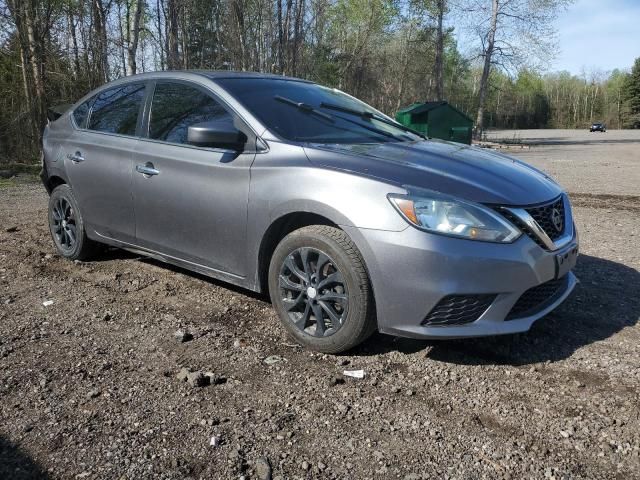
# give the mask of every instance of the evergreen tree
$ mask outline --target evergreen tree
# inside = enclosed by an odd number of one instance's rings
[[[631,74],[627,77],[624,88],[624,108],[623,115],[625,128],[640,128],[640,58],[637,58],[632,69]]]

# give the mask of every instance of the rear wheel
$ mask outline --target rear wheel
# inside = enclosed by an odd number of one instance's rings
[[[361,255],[349,237],[341,230],[333,227],[317,225],[302,228],[287,235],[277,247],[272,257],[269,270],[269,288],[272,302],[285,328],[301,344],[311,349],[327,353],[338,353],[349,349],[364,341],[376,328],[374,303],[369,280]]]
[[[58,253],[62,256],[72,260],[86,260],[96,253],[99,245],[87,238],[82,217],[71,188],[64,183],[54,189],[49,199],[49,209],[48,216],[50,232]]]

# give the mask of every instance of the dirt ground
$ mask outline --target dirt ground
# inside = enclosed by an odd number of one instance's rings
[[[449,341],[416,341],[377,335],[356,350],[342,356],[315,354],[297,347],[285,335],[268,301],[254,294],[119,251],[110,251],[89,263],[67,262],[56,255],[46,227],[46,195],[41,185],[11,181],[0,183],[0,478],[103,479],[268,478],[269,464],[274,478],[406,479],[547,478],[640,478],[640,189],[640,132],[625,132],[529,131],[517,133],[519,143],[526,138],[535,146],[505,150],[551,172],[571,194],[581,238],[581,255],[575,272],[582,282],[567,302],[525,334],[496,338]],[[196,388],[176,378],[182,367],[210,372],[214,384]],[[194,338],[181,344],[173,335],[178,328],[190,331]],[[367,375],[361,380],[342,376],[345,369],[363,369]]]

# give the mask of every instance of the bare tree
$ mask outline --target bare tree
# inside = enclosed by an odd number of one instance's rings
[[[144,1],[142,0],[135,0],[135,11],[132,19],[129,19],[129,15],[127,15],[128,20],[127,25],[127,75],[131,75],[135,74],[137,70],[136,57],[138,46],[140,30],[140,21],[142,16]]]
[[[178,47],[179,41],[178,37],[179,33],[178,20],[179,22],[179,9],[178,0],[167,0],[167,17],[165,22],[167,31],[165,36],[166,40],[167,64],[168,69],[179,69],[181,64]]]
[[[473,24],[469,26],[477,35],[479,41],[480,57],[482,61],[482,73],[480,80],[476,121],[476,136],[480,136],[484,128],[484,118],[487,94],[492,68],[496,67],[506,70],[514,70],[525,65],[535,65],[537,61],[548,61],[554,54],[555,33],[553,23],[558,11],[573,0],[546,0],[542,1],[520,0],[466,0],[462,9],[468,19],[473,19]]]
[[[112,0],[107,0],[107,3],[103,0],[93,0],[92,6],[93,14],[93,29],[95,33],[93,35],[93,46],[92,50],[94,58],[94,68],[96,73],[94,79],[94,84],[98,84],[109,81],[110,77],[109,70],[108,56],[107,19],[111,8]]]
[[[74,73],[74,77],[77,79],[80,73],[80,62],[78,41],[76,32],[77,24],[76,16],[71,1],[66,5],[67,25],[69,34],[69,38],[73,55]]]
[[[8,0],[7,6],[15,27],[20,47],[20,54],[23,86],[25,97],[25,102],[31,112],[30,117],[32,121],[33,135],[38,141],[41,137],[41,131],[45,121],[46,43],[53,20],[53,5],[51,1],[40,1]]]
[[[481,137],[484,126],[484,114],[489,77],[495,45],[495,38],[497,27],[499,8],[499,0],[492,0],[491,19],[489,24],[489,28],[483,41],[483,67],[480,79],[478,98],[478,107],[476,119],[476,133],[477,137]]]

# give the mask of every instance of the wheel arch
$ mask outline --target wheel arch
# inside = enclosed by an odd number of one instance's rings
[[[297,211],[282,215],[273,221],[266,230],[262,237],[258,253],[258,288],[261,293],[268,294],[268,273],[270,261],[276,247],[285,236],[294,231],[303,227],[313,225],[328,225],[340,229],[340,226],[325,216],[314,213],[302,211]]]
[[[60,185],[67,184],[69,183],[63,177],[56,175],[52,175],[48,177],[44,183],[45,189],[46,189],[48,194],[51,194],[54,189]]]
[[[370,272],[363,249],[368,250],[367,245],[360,245],[362,238],[355,239],[350,233],[349,230],[353,232],[354,228],[343,227],[326,216],[320,214],[303,211],[294,211],[282,215],[275,219],[269,226],[262,237],[258,254],[257,285],[257,291],[265,295],[269,295],[268,278],[268,274],[271,258],[276,247],[285,236],[294,231],[300,228],[313,225],[327,225],[341,230],[350,237],[359,252],[368,277],[371,290],[374,312],[377,312],[376,305],[376,294],[374,285],[371,279]],[[377,322],[377,313],[376,314],[376,324]]]

